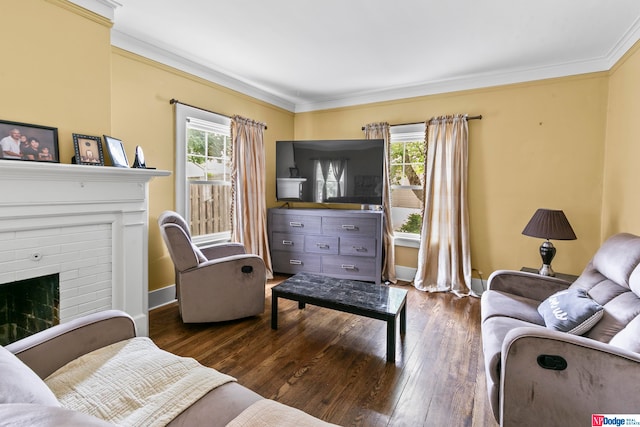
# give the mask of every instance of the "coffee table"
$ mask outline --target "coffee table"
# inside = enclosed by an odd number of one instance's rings
[[[406,330],[406,304],[407,290],[389,286],[351,280],[334,278],[310,273],[298,273],[272,288],[272,310],[271,325],[272,329],[278,329],[278,298],[282,298],[297,301],[300,309],[304,308],[307,303],[317,306],[376,319],[387,321],[387,347],[386,356],[388,362],[395,362],[396,334],[396,318],[400,318],[400,333],[404,334]]]

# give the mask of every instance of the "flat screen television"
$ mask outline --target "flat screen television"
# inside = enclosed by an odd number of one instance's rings
[[[363,139],[359,140],[318,140],[276,141],[276,196],[279,201],[323,203],[342,203],[368,205],[382,205],[383,164],[385,152],[383,139]]]

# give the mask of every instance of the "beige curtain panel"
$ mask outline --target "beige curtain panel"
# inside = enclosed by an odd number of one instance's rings
[[[267,215],[265,193],[266,186],[265,179],[266,172],[265,163],[265,152],[263,136],[265,128],[265,124],[238,116],[234,116],[231,121],[232,157],[232,241],[243,243],[247,252],[258,255],[264,260],[267,272],[267,278],[273,278],[273,270],[270,255],[267,230]]]
[[[391,222],[391,204],[390,181],[390,125],[387,123],[373,123],[365,126],[365,139],[384,139],[385,149],[386,156],[384,160],[383,183],[383,208],[384,212],[383,247],[384,252],[383,259],[382,279],[393,283],[397,283],[395,267],[395,257],[394,234]]]
[[[425,160],[425,170],[424,213],[420,247],[418,257],[418,267],[414,283],[415,288],[425,291],[449,291],[461,296],[469,295],[471,287],[471,268],[469,238],[469,221],[467,195],[468,191],[468,124],[465,114],[435,118],[426,123],[425,139],[427,146],[427,154]]]

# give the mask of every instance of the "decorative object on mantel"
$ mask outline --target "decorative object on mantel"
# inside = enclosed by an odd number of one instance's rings
[[[0,120],[0,158],[11,160],[21,160],[47,162],[59,162],[58,139],[58,128],[30,124]]]
[[[129,168],[128,162],[125,150],[121,140],[110,136],[104,135],[105,143],[107,147],[113,166],[118,167]]]
[[[145,169],[146,165],[144,155],[142,148],[143,147],[137,146],[136,145],[135,157],[134,162],[132,166],[134,168],[140,168]]]
[[[87,165],[104,166],[104,156],[102,146],[102,139],[98,136],[93,136],[77,134],[73,134],[72,133],[75,153],[75,164]]]
[[[539,271],[539,275],[550,276],[556,276],[551,266],[551,262],[556,253],[556,249],[550,241],[550,239],[559,240],[575,240],[577,238],[567,218],[562,210],[538,209],[528,223],[522,232],[523,235],[546,239],[540,247],[540,253],[543,265]]]

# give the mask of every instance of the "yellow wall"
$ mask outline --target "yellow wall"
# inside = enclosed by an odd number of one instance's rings
[[[580,76],[408,99],[325,111],[296,114],[295,137],[300,139],[315,138],[362,137],[362,124],[384,120],[392,124],[421,121],[437,115],[460,113],[484,116],[481,121],[470,121],[469,205],[470,209],[472,265],[487,274],[496,269],[518,269],[522,266],[538,266],[541,261],[537,250],[542,240],[522,236],[521,231],[537,208],[563,209],[578,236],[578,241],[554,242],[559,251],[553,264],[557,271],[579,273],[599,244],[599,228],[601,207],[603,158],[607,95],[607,74],[600,73]],[[417,250],[397,247],[396,264],[417,267]]]
[[[110,46],[110,22],[63,0],[3,0],[0,33],[6,65],[0,68],[0,89],[5,100],[0,104],[0,119],[58,127],[61,161],[68,164],[73,153],[71,133],[95,135],[110,134],[122,139],[130,158],[136,145],[142,145],[149,165],[162,169],[174,170],[174,108],[168,103],[171,98],[229,115],[237,114],[266,122],[267,206],[275,206],[274,144],[279,139],[361,138],[363,124],[379,121],[398,123],[421,121],[435,115],[456,113],[483,114],[483,120],[470,122],[470,193],[472,264],[487,275],[494,269],[539,265],[537,249],[541,241],[519,234],[537,207],[564,209],[578,236],[578,241],[555,242],[559,252],[553,264],[557,271],[578,273],[604,238],[616,231],[640,232],[636,192],[638,147],[634,122],[640,111],[640,101],[636,100],[640,87],[640,53],[634,47],[610,73],[601,73],[462,92],[421,97],[325,111],[295,114]],[[150,290],[158,289],[173,282],[172,267],[154,224],[161,210],[174,208],[174,177],[154,179],[150,186]],[[398,265],[417,266],[417,250],[397,247]]]
[[[265,132],[266,160],[268,167],[266,179],[268,183],[275,182],[275,139],[291,139],[293,135],[293,114],[276,107],[138,56],[113,47],[112,66],[112,134],[122,139],[131,163],[136,144],[143,146],[147,165],[170,171],[175,169],[175,142],[174,107],[169,102],[172,97],[183,102],[230,116],[237,114],[266,123],[268,128]],[[154,290],[172,284],[174,280],[173,266],[161,238],[157,224],[157,218],[162,211],[175,208],[174,188],[175,176],[167,178],[156,178],[150,184],[149,221],[149,289]],[[275,186],[269,186],[266,194],[267,200],[275,200]]]
[[[109,21],[64,1],[52,0],[2,0],[0,34],[3,61],[0,70],[0,91],[2,98],[0,105],[0,120],[48,126],[58,128],[60,161],[68,164],[74,154],[72,133],[100,136],[110,131],[110,29],[111,25]]]
[[[640,235],[640,199],[639,195],[640,169],[638,159],[640,159],[640,133],[636,127],[640,116],[640,42],[623,57],[612,71],[609,83],[609,104],[605,154],[603,212],[602,217],[602,237],[605,238],[617,232],[629,232]]]

